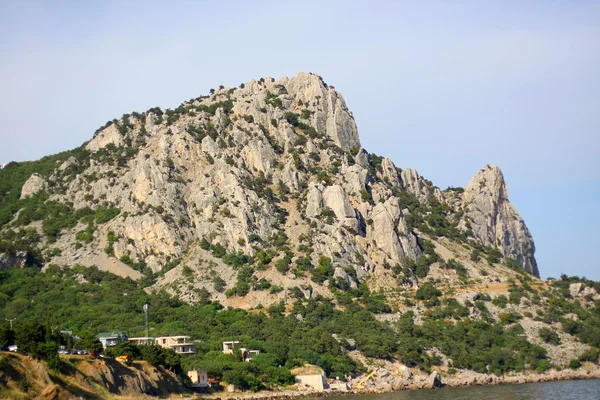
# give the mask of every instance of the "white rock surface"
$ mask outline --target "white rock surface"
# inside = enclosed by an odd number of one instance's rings
[[[537,265],[534,255],[535,249],[533,239],[525,223],[508,199],[508,195],[503,175],[498,166],[486,165],[470,181],[463,194],[463,203],[474,235],[483,245],[500,248],[505,257],[511,257],[521,264],[523,268],[534,275],[539,276]]]
[[[46,183],[42,177],[38,173],[33,173],[24,184],[21,191],[20,199],[24,199],[32,196],[46,189]]]

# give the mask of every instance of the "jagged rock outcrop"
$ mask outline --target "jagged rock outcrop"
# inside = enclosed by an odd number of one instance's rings
[[[498,167],[491,165],[486,165],[470,181],[463,194],[463,201],[466,212],[474,237],[484,245],[499,248],[505,257],[511,257],[521,264],[525,270],[536,276],[540,276],[534,255],[535,249],[533,239],[525,223],[509,200],[505,182],[502,172]]]
[[[14,267],[23,268],[27,263],[29,257],[27,251],[21,250],[16,251],[0,253],[0,270],[9,268]]]
[[[439,188],[433,186],[432,183],[421,177],[415,169],[408,168],[401,171],[401,176],[402,184],[409,192],[413,194],[422,202],[427,201],[428,197],[433,195],[438,201],[443,201],[443,197]]]
[[[400,264],[405,258],[416,259],[420,253],[415,237],[409,230],[397,201],[393,198],[389,198],[386,202],[377,204],[373,209],[370,215],[373,222],[372,227],[369,231],[369,237],[373,243],[373,247],[382,252],[385,256],[379,261],[382,263],[389,259],[394,264]]]
[[[21,191],[20,199],[24,199],[32,196],[46,189],[46,183],[42,176],[34,172],[24,184]]]
[[[120,133],[116,124],[111,124],[111,125],[102,130],[101,132],[86,145],[86,149],[92,152],[95,152],[105,147],[110,144],[119,147],[123,146],[124,142],[123,136]]]

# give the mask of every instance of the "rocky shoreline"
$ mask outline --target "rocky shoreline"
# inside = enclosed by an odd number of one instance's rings
[[[197,399],[210,400],[238,399],[247,400],[268,400],[272,399],[287,400],[302,398],[316,398],[346,395],[377,394],[409,390],[420,390],[447,387],[451,388],[508,384],[538,383],[543,382],[590,379],[600,379],[600,366],[590,365],[578,370],[552,370],[540,374],[531,372],[504,376],[499,376],[477,373],[470,371],[464,372],[455,378],[448,377],[444,378],[435,371],[428,375],[415,375],[411,377],[398,380],[394,379],[386,379],[389,375],[378,378],[367,385],[365,389],[353,389],[346,391],[334,390],[316,391],[305,388],[300,388],[296,390],[266,391],[254,393],[242,392],[197,395]]]

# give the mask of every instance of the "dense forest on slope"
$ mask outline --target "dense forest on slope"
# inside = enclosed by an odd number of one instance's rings
[[[412,310],[405,311],[394,323],[380,322],[367,307],[365,299],[374,295],[364,286],[351,292],[338,292],[336,301],[319,297],[312,299],[297,298],[287,305],[282,303],[250,312],[231,308],[225,309],[217,302],[206,301],[191,306],[164,292],[148,294],[134,280],[121,278],[92,268],[75,267],[69,270],[50,267],[44,273],[34,268],[0,270],[0,318],[16,318],[15,327],[35,321],[55,329],[69,329],[77,333],[124,329],[131,336],[144,334],[144,318],[141,306],[148,301],[150,305],[151,335],[187,334],[197,341],[198,354],[181,360],[183,368],[204,368],[213,376],[236,381],[242,387],[257,389],[269,385],[290,382],[289,370],[306,362],[320,366],[332,377],[354,375],[366,368],[350,357],[352,346],[344,339],[339,342],[332,336],[354,339],[356,348],[367,357],[401,360],[406,365],[428,371],[433,366],[442,364],[442,355],[452,360],[448,367],[500,374],[531,369],[541,372],[551,367],[544,348],[528,341],[518,321],[522,316],[513,312],[502,313],[498,323],[485,311],[493,302],[503,307],[520,301],[522,297],[547,304],[547,312],[534,318],[549,323],[559,322],[564,332],[575,335],[583,342],[593,346],[591,350],[581,355],[581,360],[596,362],[600,343],[600,303],[584,310],[578,302],[565,300],[569,285],[581,279],[564,277],[552,284],[552,288],[541,295],[526,284],[514,288],[510,297],[491,298],[483,294],[474,304],[462,305],[433,287],[423,286],[412,301],[422,303],[428,310],[424,319],[417,325]],[[250,363],[244,363],[238,356],[221,354],[221,343],[225,340],[241,340],[246,347],[261,350],[261,354]],[[470,318],[470,307],[482,312],[483,317],[476,321]],[[584,286],[597,287],[597,283],[583,280]],[[567,317],[571,312],[579,317],[577,322]],[[251,376],[263,376],[262,381],[254,381]],[[5,324],[1,337],[7,337]]]

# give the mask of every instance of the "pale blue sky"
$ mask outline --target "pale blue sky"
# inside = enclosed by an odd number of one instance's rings
[[[343,94],[356,119],[364,148],[389,157],[401,168],[413,167],[439,187],[464,186],[478,169],[489,162],[501,166],[508,184],[509,195],[533,233],[542,277],[557,276],[562,272],[600,279],[600,270],[596,256],[600,241],[600,1],[459,1],[455,2],[315,1],[0,1],[0,162],[33,159],[80,145],[103,123],[130,111],[143,111],[154,106],[172,108],[221,84],[234,87],[252,78],[290,76],[302,71],[316,72]]]

